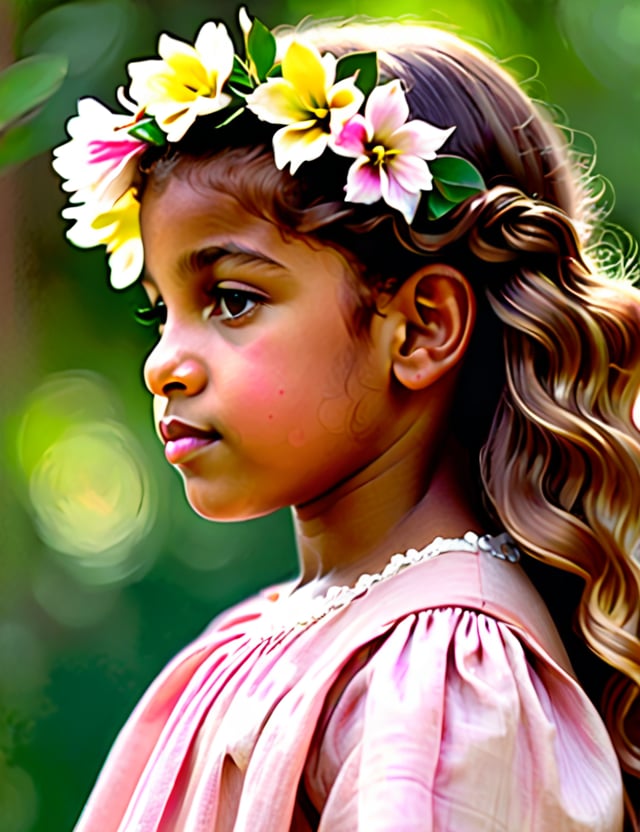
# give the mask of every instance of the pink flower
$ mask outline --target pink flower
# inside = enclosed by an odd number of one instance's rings
[[[409,107],[399,81],[395,80],[374,89],[367,99],[364,116],[359,114],[352,117],[332,140],[332,147],[336,153],[356,159],[348,171],[346,190],[346,201],[371,204],[381,199],[403,214],[409,224],[414,218],[422,191],[432,189],[432,176],[426,161],[436,158],[436,152],[456,128],[441,129],[421,120],[408,121]]]
[[[136,119],[135,114],[125,115],[116,115],[94,98],[83,98],[78,103],[78,115],[68,121],[67,130],[72,139],[54,150],[53,168],[64,180],[62,187],[73,194],[70,198],[71,203],[93,202],[109,207],[129,189],[134,179],[137,165],[137,157],[149,144],[130,135],[126,128],[133,125]]]

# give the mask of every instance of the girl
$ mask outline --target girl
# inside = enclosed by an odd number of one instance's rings
[[[622,767],[632,778],[640,773],[638,593],[640,447],[631,412],[640,381],[639,294],[623,281],[613,281],[587,256],[596,218],[561,136],[498,66],[452,35],[422,26],[333,24],[272,33],[241,11],[245,53],[238,57],[223,24],[206,23],[193,46],[162,35],[157,59],[131,63],[129,93],[119,96],[131,115],[114,115],[96,101],[84,99],[54,162],[72,194],[70,238],[79,245],[107,244],[114,286],[122,287],[141,277],[151,303],[141,317],[159,323],[159,340],[144,366],[165,456],[183,475],[188,500],[198,513],[214,520],[240,520],[292,506],[300,565],[297,582],[268,589],[221,616],[159,675],[119,736],[77,828],[80,832],[294,830],[413,832],[419,830],[622,830],[624,821]],[[563,570],[584,579],[575,625],[590,648],[613,671],[599,714],[579,683],[551,617],[522,567],[542,561],[537,578],[562,615],[568,607]],[[593,669],[576,649],[586,682]],[[627,822],[637,828],[628,797]]]

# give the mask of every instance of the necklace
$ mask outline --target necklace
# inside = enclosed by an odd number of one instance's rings
[[[353,600],[362,596],[375,584],[389,579],[412,565],[430,560],[444,553],[454,551],[477,552],[482,551],[499,559],[514,563],[519,560],[520,554],[513,540],[505,533],[495,536],[486,535],[478,536],[475,532],[467,531],[462,538],[449,538],[437,537],[425,547],[419,550],[412,548],[403,553],[394,554],[380,573],[362,573],[354,585],[332,586],[322,595],[310,598],[303,596],[297,596],[295,591],[290,595],[274,601],[265,617],[271,627],[273,634],[298,627],[305,627],[346,606]]]

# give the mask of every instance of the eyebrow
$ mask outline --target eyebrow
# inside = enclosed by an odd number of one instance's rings
[[[282,268],[283,264],[273,259],[264,253],[245,246],[234,243],[230,243],[220,246],[209,246],[186,254],[178,261],[178,269],[181,274],[190,273],[212,265],[224,257],[238,255],[250,258],[272,266]]]
[[[180,257],[177,266],[178,273],[185,279],[193,272],[212,265],[223,257],[231,255],[241,255],[281,269],[285,267],[282,263],[271,258],[263,252],[255,250],[249,247],[230,242],[221,246],[209,246],[187,253]],[[157,289],[157,284],[145,265],[142,282],[150,284]]]

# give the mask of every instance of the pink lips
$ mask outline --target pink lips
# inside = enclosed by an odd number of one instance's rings
[[[205,429],[193,424],[172,417],[168,417],[160,422],[159,427],[161,435],[165,443],[165,456],[171,464],[185,463],[203,448],[215,442],[221,438],[217,431]]]

